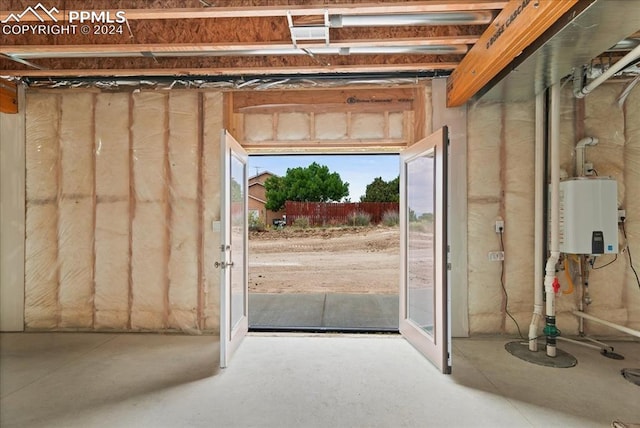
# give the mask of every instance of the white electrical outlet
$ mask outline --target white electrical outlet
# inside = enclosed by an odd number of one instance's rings
[[[495,229],[496,233],[499,233],[504,232],[504,221],[500,219],[495,221]]]
[[[504,251],[495,251],[493,252],[489,252],[488,255],[489,261],[503,261],[504,259]]]
[[[591,176],[595,175],[594,172],[594,168],[593,163],[585,163],[584,166],[584,174],[587,176]]]
[[[621,223],[626,219],[626,211],[623,209],[618,209],[618,222]]]

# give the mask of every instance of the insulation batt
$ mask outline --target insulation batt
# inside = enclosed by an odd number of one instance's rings
[[[199,229],[198,200],[198,182],[199,178],[198,163],[198,110],[194,108],[198,103],[198,94],[194,92],[176,92],[169,95],[169,152],[171,209],[169,234],[170,238],[170,254],[168,271],[169,277],[169,290],[168,297],[170,306],[168,323],[170,328],[187,330],[197,328],[198,289],[199,285],[198,266],[199,249],[198,244]]]
[[[500,127],[502,110],[500,104],[481,104],[469,109],[468,114],[468,270],[469,296],[469,324],[471,334],[497,332],[501,330],[504,318],[500,311],[502,292],[499,281],[500,271],[500,263],[488,263],[487,255],[489,251],[499,250],[499,238],[491,226],[499,215],[500,206],[499,199],[501,194],[500,169],[495,167],[487,167],[487,165],[495,165],[500,156]]]
[[[132,128],[133,165],[134,169],[133,180],[135,196],[134,216],[132,226],[132,302],[131,325],[133,329],[148,330],[162,329],[166,327],[167,310],[165,296],[168,284],[167,268],[168,254],[166,204],[168,203],[165,163],[166,152],[165,148],[168,126],[165,115],[168,95],[154,92],[142,92],[133,95],[134,106]]]
[[[175,90],[170,92],[100,93],[93,91],[27,92],[27,188],[25,286],[25,320],[27,329],[76,329],[161,331],[169,329],[195,332],[203,326],[216,332],[219,324],[219,272],[200,260],[203,249],[211,260],[219,258],[219,234],[209,226],[219,218],[220,176],[220,131],[222,127],[222,93]],[[199,298],[199,265],[203,266],[206,296],[201,303]],[[200,142],[200,111],[206,115],[204,134],[206,141]],[[199,310],[206,311],[206,322],[200,323]],[[206,99],[204,111],[199,108],[200,98]],[[200,156],[201,147],[207,147],[204,156]],[[204,186],[201,202],[200,183]],[[203,228],[201,217],[209,227]]]
[[[274,140],[273,123],[273,116],[269,114],[246,114],[244,117],[244,135],[246,140],[251,142],[270,141]]]
[[[533,267],[531,250],[534,246],[534,211],[535,206],[534,195],[534,169],[535,123],[535,101],[510,104],[505,110],[504,129],[505,158],[504,187],[504,209],[509,220],[505,222],[504,244],[505,252],[509,256],[505,258],[505,284],[509,297],[509,310],[515,312],[531,310]],[[518,215],[508,215],[515,212]]]
[[[383,114],[375,113],[353,113],[351,116],[351,128],[350,139],[380,139],[384,138],[384,124],[385,122]]]
[[[315,115],[315,135],[317,139],[324,140],[339,140],[347,138],[347,115],[344,113],[323,113]]]
[[[95,251],[96,255],[95,280],[96,285],[95,308],[96,306],[95,323],[95,329],[126,329],[129,317],[129,275],[130,261],[129,254],[130,250],[129,241],[130,225],[129,220],[130,206],[128,199],[118,201],[98,202],[96,209]]]
[[[129,295],[130,245],[129,241],[131,208],[129,201],[130,194],[129,139],[129,106],[130,96],[126,93],[104,93],[97,96],[95,111],[95,128],[96,200],[95,261],[95,329],[127,329],[129,316]]]
[[[389,113],[389,137],[392,139],[402,139],[404,132],[404,113]],[[426,117],[431,117],[430,115]]]
[[[25,328],[40,329],[53,329],[57,327],[59,314],[58,301],[57,239],[57,207],[54,203],[39,204],[28,200],[27,205],[26,224],[25,261]]]
[[[58,304],[57,229],[57,204],[59,169],[58,143],[59,123],[59,97],[49,94],[31,94],[27,97],[26,108],[26,196],[27,200],[25,236],[25,325],[27,329],[53,329],[58,326],[59,312]]]
[[[626,188],[625,203],[626,214],[625,229],[627,233],[629,246],[636,271],[640,274],[640,88],[636,85],[629,95],[624,106],[626,131],[625,133],[627,138],[624,151],[624,168]],[[620,254],[627,266],[626,270],[625,287],[623,294],[623,300],[628,310],[628,326],[640,331],[640,287],[629,264],[628,253]],[[622,91],[623,87],[618,88]]]
[[[91,328],[93,323],[93,301],[94,297],[93,278],[94,216],[93,185],[94,181],[93,160],[93,115],[94,95],[90,93],[71,93],[61,96],[60,146],[61,198],[58,203],[58,253],[59,275],[59,302],[61,313],[61,327],[80,328]]]
[[[278,115],[277,134],[276,138],[279,140],[308,140],[310,137],[310,116],[306,113],[284,113]]]

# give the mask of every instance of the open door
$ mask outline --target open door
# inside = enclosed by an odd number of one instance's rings
[[[227,131],[223,129],[221,139],[222,156],[221,169],[222,190],[221,199],[221,259],[214,265],[221,270],[220,284],[220,366],[224,368],[248,331],[248,271],[247,267],[248,253],[248,197],[247,154],[238,143]]]
[[[400,311],[400,332],[406,339],[444,373],[451,373],[450,350],[450,333],[448,315],[447,246],[447,182],[447,155],[448,137],[447,128],[444,127],[400,153],[400,181],[401,195],[400,200],[401,250]]]

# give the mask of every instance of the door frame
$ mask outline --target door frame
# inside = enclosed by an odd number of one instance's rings
[[[448,272],[449,247],[447,238],[448,226],[447,216],[448,208],[448,155],[448,128],[444,126],[402,152],[400,158],[400,262],[400,314],[399,325],[400,333],[416,348],[445,374],[451,373],[451,353],[450,306]],[[408,184],[407,167],[408,163],[430,152],[434,152],[434,254],[434,271],[433,334],[426,333],[422,327],[409,318],[408,309],[408,289],[409,285],[408,270],[408,243],[407,239],[409,230],[408,201],[409,188]]]
[[[215,262],[220,271],[220,368],[227,367],[232,356],[248,332],[248,174],[247,170],[248,154],[225,128],[221,132],[221,201],[220,208],[221,214],[220,261]],[[244,215],[243,224],[243,263],[241,272],[244,284],[243,314],[238,323],[232,327],[232,270],[237,267],[231,258],[232,244],[231,236],[232,232],[231,221],[231,191],[230,187],[231,177],[231,160],[234,156],[240,160],[244,166],[243,175],[243,211]]]

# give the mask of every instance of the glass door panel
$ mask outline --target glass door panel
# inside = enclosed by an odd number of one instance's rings
[[[248,206],[247,154],[238,143],[227,131],[223,129],[221,139],[221,248],[221,261],[215,263],[221,269],[220,282],[220,366],[224,368],[248,331],[248,270],[247,266]]]
[[[401,198],[400,202],[401,220],[401,270],[400,293],[400,331],[409,341],[444,373],[450,373],[451,368],[449,351],[450,331],[448,324],[447,278],[446,199],[447,155],[447,128],[444,127],[401,153]]]

